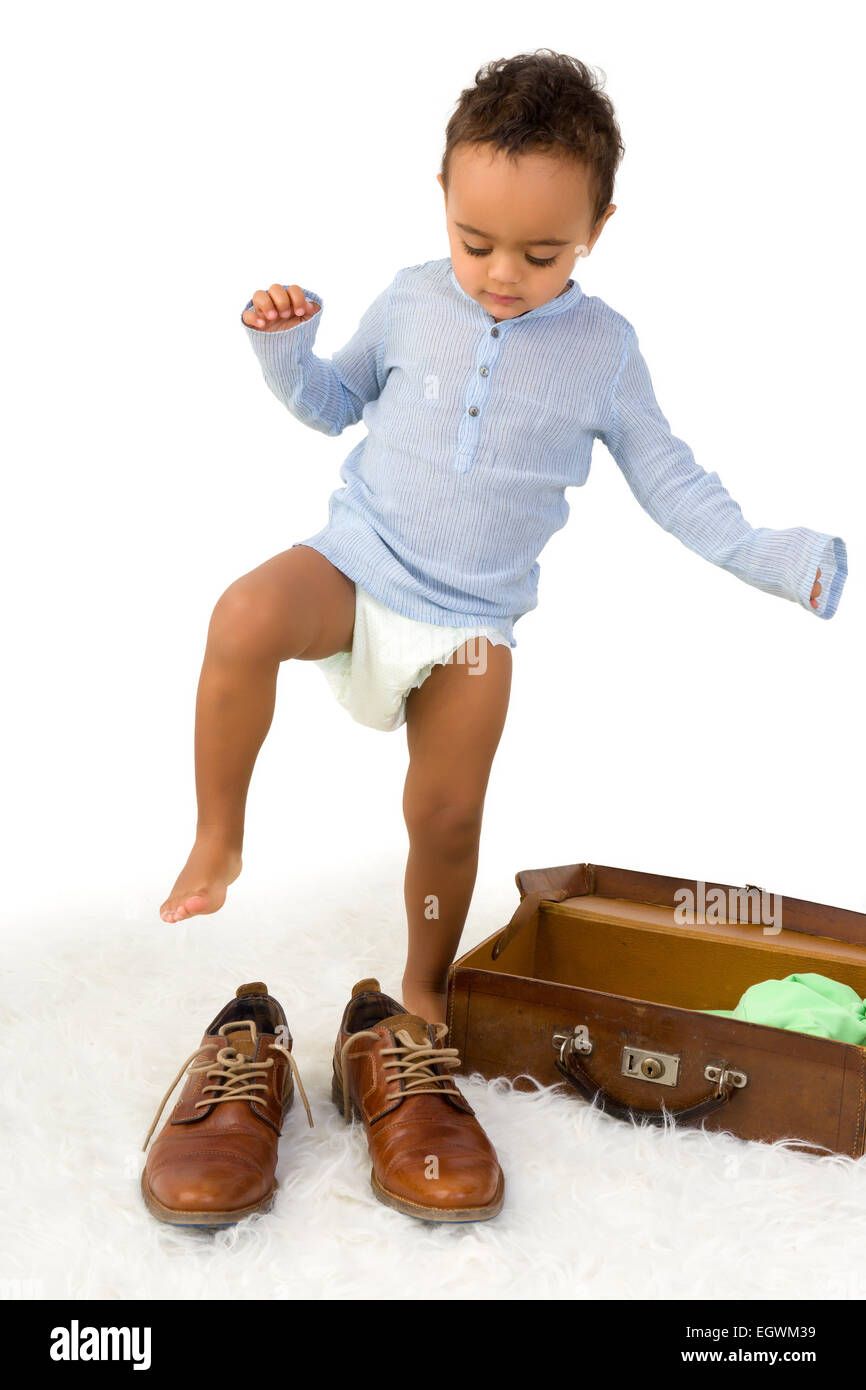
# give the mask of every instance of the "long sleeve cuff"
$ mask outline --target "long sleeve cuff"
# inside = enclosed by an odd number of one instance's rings
[[[829,535],[802,526],[776,532],[769,527],[749,528],[737,545],[712,557],[725,569],[758,588],[804,607],[816,617],[834,617],[848,574],[848,556],[844,541],[837,535]],[[815,608],[809,601],[819,568],[822,574],[819,581],[822,588]]]
[[[287,328],[253,328],[243,322],[243,312],[239,317],[271,392],[285,403],[297,402],[310,362],[310,356],[318,329],[318,321],[324,312],[320,296],[301,285],[304,295],[319,306],[317,313]],[[254,303],[251,298],[245,309],[252,309]]]
[[[834,537],[820,533],[812,533],[812,543],[804,548],[800,571],[797,576],[795,585],[798,601],[814,615],[824,619],[830,619],[836,612],[848,574],[846,544],[840,537]],[[817,601],[817,608],[811,607],[810,596],[819,567],[821,571],[820,582],[822,589]]]
[[[240,316],[241,323],[248,336],[252,348],[263,367],[268,367],[277,380],[284,371],[289,370],[310,351],[314,343],[323,309],[323,300],[314,292],[301,286],[306,299],[319,305],[319,311],[299,323],[282,329],[260,330],[244,322],[242,313],[254,308],[252,298],[246,305]]]
[[[814,616],[830,619],[836,611],[847,576],[847,551],[843,539],[802,527],[786,529],[753,528],[735,547],[717,561],[746,582],[803,606]],[[810,598],[819,567],[821,589],[816,608],[812,607]]]

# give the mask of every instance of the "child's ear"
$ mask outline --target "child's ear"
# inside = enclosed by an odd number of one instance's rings
[[[590,249],[592,249],[610,218],[616,212],[616,204],[609,204],[599,219],[594,229],[590,243]]]
[[[600,221],[599,233],[616,210],[616,204],[609,204],[601,218]]]
[[[437,174],[436,178],[444,194],[445,192],[445,187],[443,179],[441,172]]]

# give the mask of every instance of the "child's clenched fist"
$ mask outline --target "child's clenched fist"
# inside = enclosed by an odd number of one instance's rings
[[[301,287],[296,284],[285,286],[275,283],[267,290],[257,290],[252,297],[253,308],[243,311],[242,321],[249,326],[266,331],[281,330],[312,317],[320,307],[317,303],[307,300]]]

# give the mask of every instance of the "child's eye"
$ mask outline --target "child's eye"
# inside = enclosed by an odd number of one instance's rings
[[[545,267],[551,266],[555,264],[558,258],[556,255],[548,258],[537,258],[525,253],[527,261],[536,266]],[[462,240],[463,249],[469,254],[473,256],[485,256],[490,254],[490,248],[476,248],[471,246]]]

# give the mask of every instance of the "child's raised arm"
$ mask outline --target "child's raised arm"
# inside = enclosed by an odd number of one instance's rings
[[[298,286],[280,286],[286,293],[285,304],[291,309],[304,298],[318,308],[284,321],[277,318],[271,327],[255,328],[252,321],[262,317],[260,310],[265,292],[257,292],[258,308],[251,299],[240,317],[269,388],[295,417],[311,427],[333,437],[361,419],[365,405],[379,396],[387,379],[383,365],[388,303],[391,285],[380,293],[363,315],[357,330],[349,342],[329,359],[317,358],[312,351],[324,302],[313,292]],[[290,296],[290,289],[299,292]]]
[[[657,523],[698,554],[755,587],[800,604],[824,619],[835,614],[847,575],[847,553],[843,539],[800,526],[785,530],[751,527],[715,472],[706,473],[696,462],[689,446],[672,434],[668,422],[656,401],[647,364],[641,354],[635,330],[629,325],[611,395],[608,419],[600,434],[641,505]],[[820,567],[822,592],[815,609],[809,599]]]

